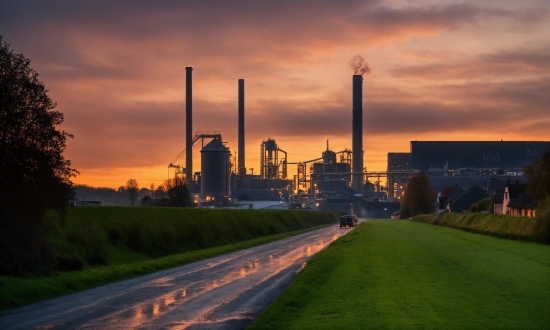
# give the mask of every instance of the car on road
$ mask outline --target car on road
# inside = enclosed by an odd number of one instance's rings
[[[347,227],[351,228],[357,226],[357,221],[358,223],[357,217],[354,215],[344,215],[340,217],[340,228],[344,228]]]

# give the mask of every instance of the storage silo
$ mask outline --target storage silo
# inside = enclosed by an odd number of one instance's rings
[[[216,200],[221,202],[222,199],[229,194],[230,155],[229,149],[225,147],[219,139],[214,139],[201,149],[201,200],[206,201]]]

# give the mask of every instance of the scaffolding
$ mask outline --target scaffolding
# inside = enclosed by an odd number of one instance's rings
[[[261,161],[260,168],[260,177],[263,179],[287,179],[287,152],[279,148],[276,143],[274,139],[269,139],[262,142],[261,147],[261,153],[260,157]],[[284,154],[284,157],[279,157],[279,153]]]

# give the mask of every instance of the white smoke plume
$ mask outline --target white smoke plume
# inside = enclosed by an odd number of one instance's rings
[[[366,60],[360,55],[355,55],[351,60],[349,64],[351,68],[354,72],[354,75],[363,75],[371,72],[371,70],[366,62]]]

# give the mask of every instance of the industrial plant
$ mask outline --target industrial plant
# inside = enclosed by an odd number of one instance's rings
[[[176,169],[175,173],[184,178],[197,206],[208,207],[275,208],[339,210],[365,217],[388,218],[399,209],[399,200],[403,193],[409,178],[419,171],[428,172],[435,189],[456,186],[466,190],[475,185],[487,191],[512,176],[517,180],[523,180],[523,166],[550,149],[550,142],[480,142],[412,141],[410,152],[388,153],[388,171],[366,172],[363,162],[363,134],[362,130],[363,78],[362,74],[353,74],[352,79],[351,149],[332,151],[327,140],[326,148],[318,158],[290,162],[288,153],[272,138],[266,138],[259,147],[260,156],[259,173],[248,173],[245,161],[245,79],[238,79],[238,157],[233,157],[220,131],[193,132],[192,67],[186,67],[186,139],[185,148],[168,167]],[[192,148],[201,139],[201,171],[193,171],[193,157]],[[185,154],[185,167],[173,163]],[[288,165],[296,165],[296,173],[288,173]]]

